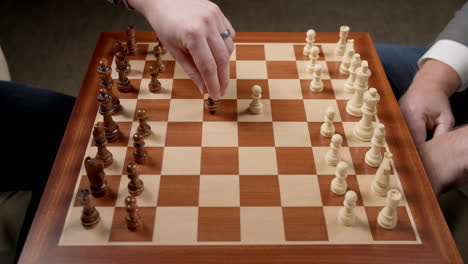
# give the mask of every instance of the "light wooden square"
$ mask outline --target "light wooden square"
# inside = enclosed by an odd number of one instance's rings
[[[113,163],[107,168],[105,168],[105,171],[106,175],[121,175],[125,161],[126,153],[127,151],[127,147],[107,147],[108,150],[112,153],[113,157]],[[87,149],[83,158],[82,166],[81,168],[80,175],[84,175],[87,173],[86,172],[84,164],[84,159],[88,156],[94,158],[97,152],[97,147],[93,146],[89,146]]]
[[[271,122],[272,120],[271,102],[267,99],[262,99],[261,101],[263,104],[263,111],[261,114],[257,115],[250,114],[248,110],[249,106],[252,101],[253,100],[243,99],[242,99],[237,100],[238,121],[241,122]]]
[[[370,147],[372,146],[371,142],[365,142],[358,139],[356,137],[354,134],[353,130],[354,126],[359,122],[345,122],[341,123],[343,124],[345,135],[347,140],[348,146],[353,147]],[[374,126],[374,129],[377,125],[377,122],[373,122]]]
[[[238,129],[237,122],[203,122],[202,142],[202,146],[217,146],[221,147],[234,146],[238,146]]]
[[[339,113],[338,106],[336,100],[330,99],[305,99],[304,101],[304,105],[306,113],[307,121],[312,122],[324,122],[324,116],[325,112],[328,107],[333,107],[336,111],[334,122],[340,122],[341,120],[340,111]]]
[[[349,93],[344,91],[344,85],[346,81],[346,79],[332,79],[331,81],[333,90],[335,95],[336,99],[339,99],[348,100],[352,98],[353,94]]]
[[[143,207],[153,207],[157,205],[157,202],[159,190],[160,176],[158,175],[139,175],[139,178],[143,181],[144,187],[143,191],[140,195],[136,197],[138,206]],[[116,207],[125,207],[125,198],[130,195],[128,191],[128,184],[130,181],[127,175],[122,175],[119,187],[116,203]]]
[[[174,79],[190,79],[190,78],[185,71],[182,66],[182,65],[177,62],[175,64],[174,75]]]
[[[129,60],[129,64],[131,65],[131,72],[127,75],[128,79],[142,79],[143,77],[144,68],[146,60]],[[116,66],[115,59],[113,59],[111,66],[112,69],[111,76],[114,79],[118,79],[118,73],[116,70]]]
[[[239,147],[239,173],[242,175],[274,175],[278,174],[276,154],[274,147]]]
[[[241,236],[242,242],[270,243],[275,242],[284,242],[285,240],[283,217],[281,207],[241,207]]]
[[[270,99],[301,99],[303,98],[300,83],[298,79],[269,79],[268,82],[269,87]]]
[[[221,97],[224,99],[237,99],[237,83],[236,79],[230,79],[227,87],[226,90],[225,96]]]
[[[279,175],[279,180],[281,200],[281,206],[322,206],[319,185],[317,175]]]
[[[153,242],[163,244],[177,244],[197,241],[198,207],[158,207],[156,210],[156,216],[153,237]]]
[[[359,186],[360,191],[364,206],[386,206],[386,196],[382,197],[375,194],[371,189],[372,182],[376,175],[357,175],[357,179]],[[389,189],[398,189],[403,195],[402,199],[399,204],[400,207],[406,205],[406,200],[402,191],[398,186],[395,175],[391,174],[390,177],[390,185]]]
[[[171,99],[172,90],[173,84],[173,79],[158,79],[161,83],[162,87],[157,93],[151,93],[149,90],[148,86],[151,80],[152,79],[142,79],[141,82],[140,88],[139,90],[138,99]]]
[[[367,216],[364,207],[360,206],[356,207],[354,211],[356,215],[355,221],[352,226],[345,226],[339,223],[337,218],[339,211],[342,207],[340,206],[323,206],[329,240],[332,244],[369,244],[373,242],[372,236],[368,222]]]
[[[229,206],[240,206],[239,185],[239,175],[201,175],[200,180],[199,202],[199,206],[216,206],[220,207]]]
[[[326,159],[326,155],[330,148],[328,147],[313,147],[313,152],[316,169],[318,175],[334,175],[336,171],[336,166],[332,166],[327,163]],[[354,175],[355,172],[351,155],[348,147],[341,147],[341,161],[345,161],[348,165],[348,175]]]
[[[146,56],[146,60],[155,60],[155,57],[153,52],[155,45],[156,47],[156,42],[152,42],[148,44],[148,51]],[[162,60],[165,61],[173,61],[175,60],[172,55],[168,52],[162,56]]]
[[[268,79],[267,74],[267,72],[266,61],[236,61],[236,73],[237,79]]]
[[[325,60],[328,61],[341,61],[343,57],[344,56],[336,56],[334,52],[336,47],[336,43],[322,43],[321,45]]]
[[[199,175],[200,173],[201,147],[165,147],[163,156],[162,173],[160,174],[167,175]]]
[[[204,104],[203,99],[173,99],[170,101],[169,118],[168,116],[169,121],[176,121],[189,122],[193,121],[200,122],[203,120],[203,110]]]
[[[274,138],[275,142],[275,146],[296,146],[300,147],[305,146],[311,146],[311,142],[310,137],[309,130],[308,126],[306,122],[273,122]]]
[[[145,146],[148,147],[164,146],[165,144],[166,135],[167,127],[167,122],[147,122],[148,124],[151,128],[151,134],[146,137],[145,138]],[[138,122],[133,122],[131,131],[130,135],[133,136],[137,131],[139,124]],[[129,140],[128,146],[132,147],[133,145],[133,140]]]
[[[264,45],[265,51],[265,57],[267,61],[294,61],[296,60],[293,45],[288,43],[267,43]]]
[[[308,65],[309,61],[296,61],[298,73],[299,73],[299,79],[306,79],[310,80],[313,78],[313,74],[306,71],[307,63]],[[328,65],[327,67],[326,61],[317,61],[317,63],[321,65],[322,69],[321,79],[324,80],[329,79],[331,78],[328,69]]]
[[[133,121],[136,107],[137,101],[136,99],[120,99],[121,111],[118,113],[112,116],[112,117],[115,122],[125,122],[125,121],[129,122]],[[103,122],[103,116],[97,110],[96,120],[95,118],[95,123],[99,122]]]

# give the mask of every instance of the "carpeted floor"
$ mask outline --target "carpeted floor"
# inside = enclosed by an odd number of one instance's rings
[[[0,42],[10,67],[13,80],[31,84],[73,95],[77,95],[97,39],[98,33],[102,31],[122,31],[127,24],[135,24],[138,30],[147,31],[151,30],[145,19],[136,13],[114,7],[105,0],[80,0],[76,1],[50,0],[37,1],[29,0],[1,0],[0,8],[3,12],[0,21]],[[319,31],[338,31],[338,27],[343,24],[350,25],[352,31],[369,31],[376,43],[393,43],[417,45],[428,45],[454,14],[452,13],[463,5],[464,0],[453,0],[441,2],[440,0],[354,0],[272,0],[268,1],[252,0],[216,0],[237,31],[306,31],[309,27]]]

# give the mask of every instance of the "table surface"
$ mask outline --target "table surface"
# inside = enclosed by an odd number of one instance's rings
[[[233,262],[240,263],[304,263],[319,259],[324,262],[344,262],[353,263],[372,262],[378,259],[380,263],[418,262],[461,263],[461,259],[432,190],[417,152],[393,94],[378,56],[368,33],[350,33],[350,38],[354,38],[363,58],[369,61],[373,83],[378,89],[382,99],[378,106],[379,120],[385,124],[388,136],[387,143],[393,153],[395,165],[398,169],[401,182],[421,243],[417,244],[354,245],[350,244],[340,245],[250,245],[162,245],[154,246],[148,245],[128,246],[124,245],[102,246],[60,246],[59,241],[78,177],[95,118],[98,105],[96,100],[98,77],[96,73],[99,59],[106,58],[112,62],[112,42],[126,40],[126,33],[114,32],[101,33],[84,80],[46,188],[22,253],[19,263],[102,263],[106,261],[123,262],[141,261],[146,262],[157,260],[163,263],[199,262],[208,263]],[[235,42],[252,43],[304,43],[305,33],[291,33],[241,32],[236,35]],[[332,43],[337,41],[339,33],[317,33],[316,43]],[[137,42],[155,42],[155,33],[143,32],[136,32]]]

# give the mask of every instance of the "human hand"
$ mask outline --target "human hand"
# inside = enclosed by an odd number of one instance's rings
[[[461,83],[459,75],[451,67],[444,63],[437,60],[429,59],[422,66],[415,76],[408,90],[399,101],[400,108],[412,135],[414,141],[417,147],[426,141],[426,130],[430,130],[434,131],[434,137],[438,136],[451,130],[454,124],[454,118],[450,107],[449,98],[459,87]]]
[[[462,127],[434,138],[420,145],[419,149],[419,153],[435,193],[437,195],[451,188],[460,186],[468,181],[468,127]]]
[[[216,99],[224,95],[229,81],[229,58],[234,48],[233,39],[235,35],[235,31],[218,6],[207,0],[131,0],[129,2],[134,8],[145,16],[161,40],[169,51],[182,66],[186,72],[196,84],[202,94],[209,93],[211,98]],[[230,30],[231,36],[224,41],[220,34],[226,30]]]

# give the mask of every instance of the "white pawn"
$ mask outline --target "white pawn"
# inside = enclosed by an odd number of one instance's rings
[[[315,67],[317,63],[319,56],[319,49],[317,46],[313,46],[310,50],[309,57],[310,60],[309,61],[306,68],[306,72],[311,73],[313,73]]]
[[[370,141],[373,135],[374,129],[372,119],[376,114],[376,105],[380,100],[380,96],[375,88],[372,88],[365,92],[363,97],[364,103],[362,107],[361,106],[362,117],[358,123],[354,127],[353,131],[355,136],[360,140],[366,142]]]
[[[355,40],[352,39],[348,40],[347,48],[344,56],[340,65],[340,73],[345,75],[348,74],[349,74],[349,69],[351,61],[352,60],[355,53],[354,46],[354,41]]]
[[[315,42],[315,37],[316,33],[313,29],[309,29],[306,34],[306,43],[308,43],[304,46],[303,53],[304,56],[308,56],[312,47],[314,42]]]
[[[371,190],[378,196],[384,197],[387,193],[390,183],[390,174],[391,166],[392,154],[388,152],[385,152],[384,157],[378,169],[371,185]]]
[[[341,195],[345,194],[346,191],[348,186],[346,180],[346,179],[348,175],[348,166],[346,162],[342,161],[337,164],[335,175],[335,178],[332,180],[331,185],[331,191],[337,195]]]
[[[324,121],[325,121],[321,126],[320,130],[320,134],[325,137],[332,137],[335,132],[335,128],[333,124],[334,119],[336,114],[336,112],[335,108],[331,107],[328,107],[325,112],[324,117]]]
[[[262,95],[261,94],[262,90],[260,86],[258,85],[253,85],[251,89],[252,91],[252,95],[253,101],[250,103],[249,108],[249,112],[254,115],[257,115],[262,113],[263,111],[263,104],[260,99],[261,99]]]
[[[367,91],[368,87],[368,80],[371,75],[371,72],[368,67],[368,62],[365,60],[363,60],[360,67],[356,71],[356,79],[353,85],[354,93],[351,99],[347,102],[346,109],[347,113],[351,115],[351,116],[360,117],[362,116],[361,108],[363,104],[363,94]]]
[[[314,68],[313,77],[313,78],[310,83],[310,87],[309,87],[312,92],[322,92],[323,90],[323,83],[321,79],[322,69],[321,65],[320,64],[316,64]]]
[[[374,130],[373,136],[371,140],[372,146],[366,153],[365,156],[365,160],[366,164],[372,167],[378,167],[381,163],[382,161],[381,148],[383,148],[385,144],[385,137],[386,135],[385,128],[384,124],[380,123],[379,123],[377,127]]]
[[[399,203],[402,198],[402,195],[399,190],[393,189],[387,192],[386,206],[379,212],[377,219],[378,225],[385,229],[392,229],[396,227],[398,221],[397,210],[396,210]]]
[[[355,214],[354,210],[356,206],[357,198],[358,198],[356,192],[355,192],[351,190],[346,192],[343,204],[344,206],[345,207],[341,208],[338,214],[338,220],[342,225],[349,226],[353,225],[353,224],[355,220]]]
[[[340,151],[341,151],[342,143],[343,140],[341,135],[339,134],[334,134],[331,139],[330,148],[326,155],[326,160],[328,164],[332,166],[336,166],[341,160],[341,156]]]
[[[349,77],[348,78],[345,82],[344,87],[344,91],[348,93],[354,93],[354,86],[353,86],[356,79],[356,75],[355,72],[357,68],[361,65],[361,60],[360,55],[359,53],[355,53],[350,63],[349,70],[348,68],[349,73]]]
[[[347,41],[347,38],[350,30],[349,26],[345,26],[345,25],[340,27],[339,40],[335,49],[335,55],[339,56],[343,56],[345,49]]]

